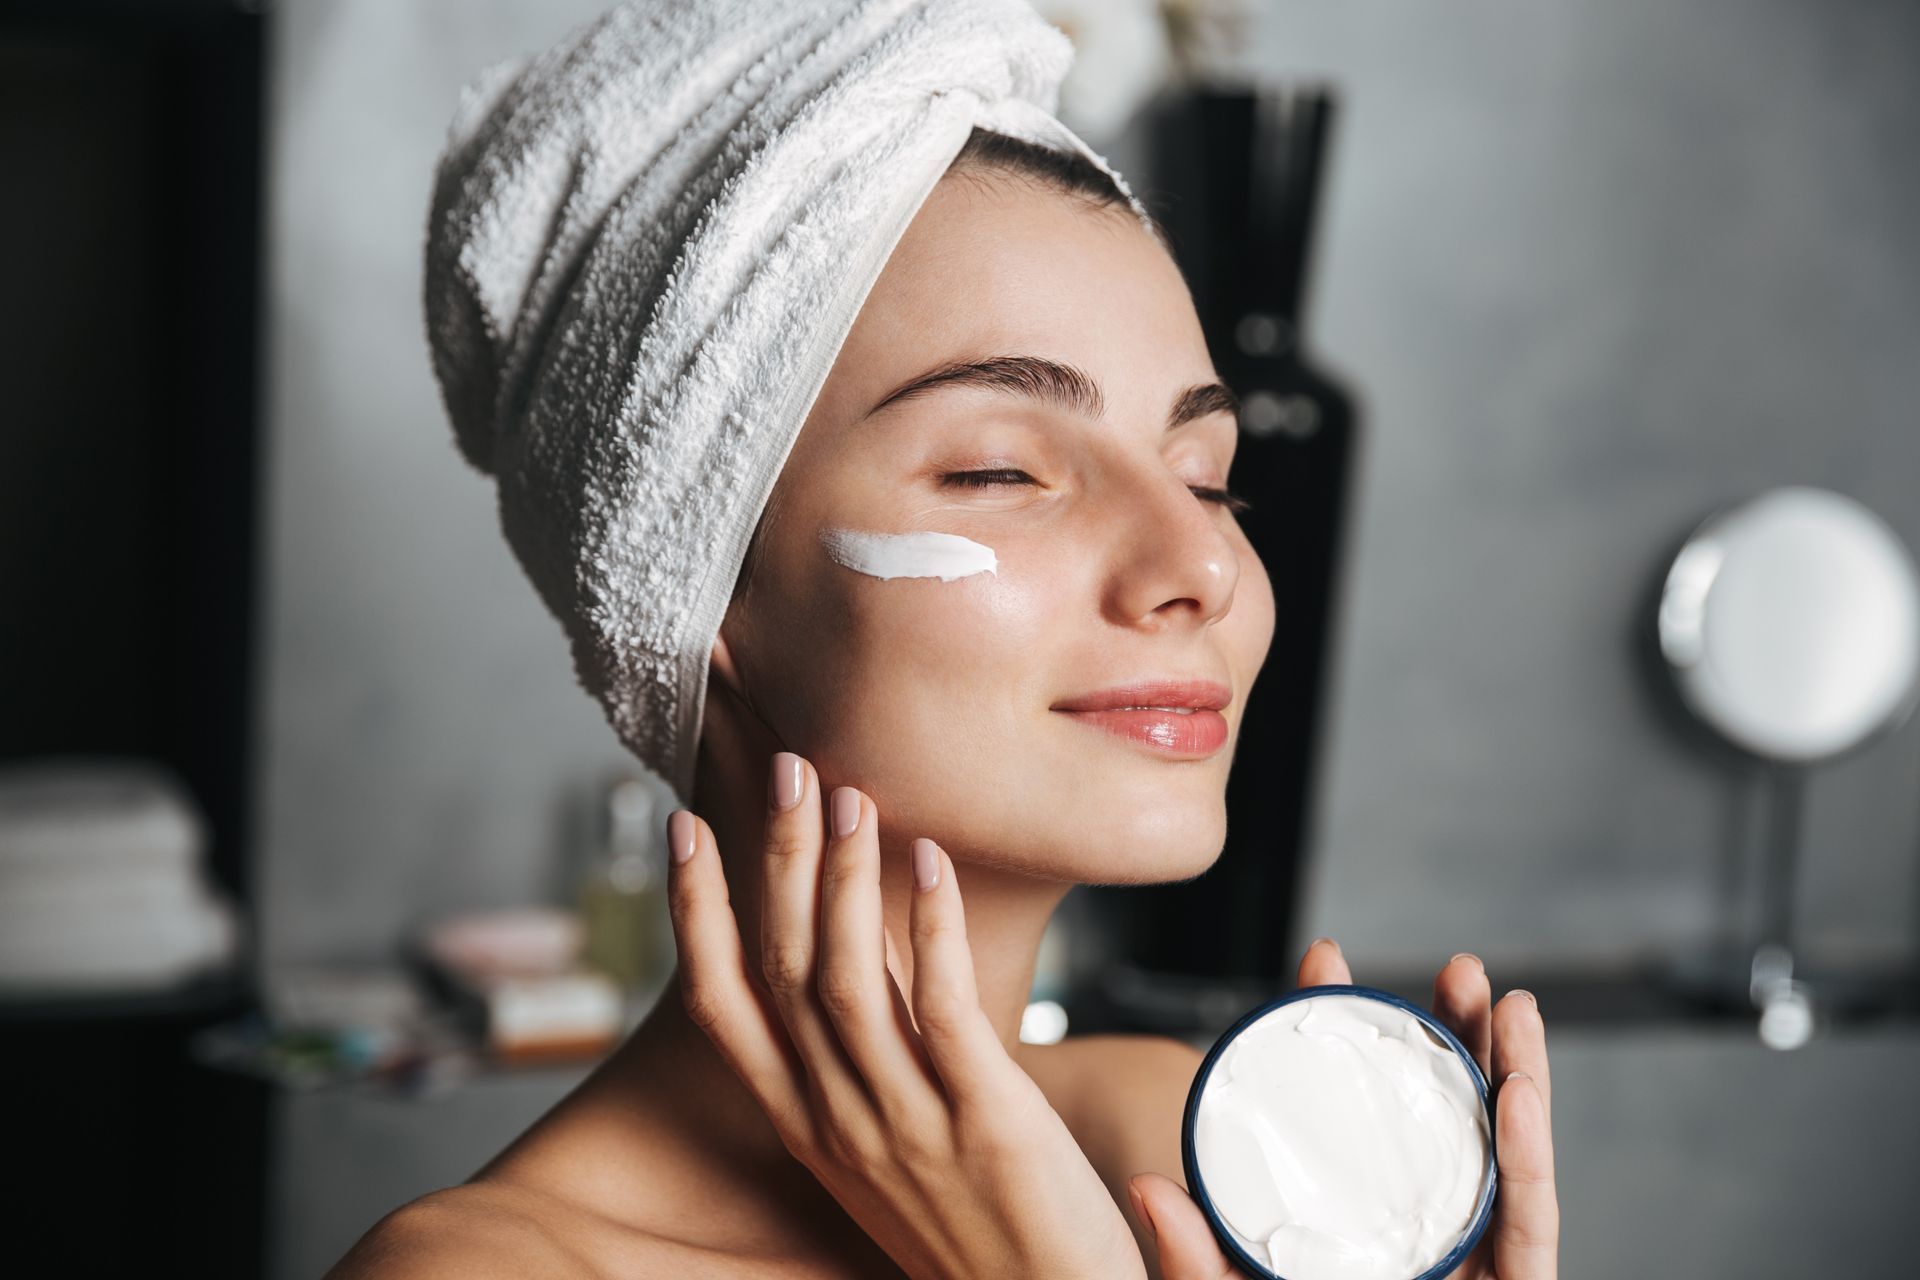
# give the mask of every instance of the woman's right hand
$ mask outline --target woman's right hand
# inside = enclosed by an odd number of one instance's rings
[[[930,839],[913,841],[911,1005],[890,975],[880,896],[876,806],[856,788],[840,787],[824,813],[816,771],[799,756],[774,755],[762,868],[761,963],[755,975],[737,928],[712,829],[686,809],[669,816],[670,897],[683,1005],[764,1109],[784,1143],[890,1257],[914,1278],[974,1278],[984,1276],[1145,1277],[1145,1265],[1119,1208],[1040,1088],[1012,1059],[978,1001],[959,888],[949,856]]]

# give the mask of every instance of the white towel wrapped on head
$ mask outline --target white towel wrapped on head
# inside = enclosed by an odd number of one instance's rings
[[[975,126],[1085,155],[1110,175],[1145,228],[1152,219],[1117,173],[1053,115],[1072,44],[1021,0],[644,0],[620,5],[545,52],[492,66],[465,88],[437,169],[426,241],[425,305],[432,360],[463,456],[497,480],[502,526],[514,552],[569,636],[578,680],[601,704],[619,739],[690,804],[710,652],[761,509],[848,331],[899,237]]]

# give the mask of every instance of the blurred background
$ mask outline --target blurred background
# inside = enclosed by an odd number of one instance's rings
[[[1074,891],[1049,935],[1024,1035],[1150,1029],[1208,1044],[1237,1014],[1284,989],[1312,937],[1337,936],[1360,980],[1428,1004],[1433,974],[1459,949],[1539,996],[1553,1056],[1564,1275],[1909,1276],[1905,1221],[1920,1178],[1920,732],[1911,721],[1920,613],[1911,553],[1920,536],[1920,7],[1901,0],[1465,0],[1419,7],[1382,0],[1085,0],[1037,4],[1080,48],[1060,113],[1125,171],[1167,222],[1246,428],[1235,476],[1282,609],[1234,769],[1228,850],[1188,886]],[[419,296],[432,169],[461,88],[487,63],[551,45],[604,3],[424,0],[15,0],[0,19],[5,408],[0,421],[0,1076],[30,1191],[25,1252],[72,1275],[188,1267],[201,1276],[317,1277],[387,1209],[468,1175],[576,1083],[659,992],[669,951],[658,888],[668,792],[620,750],[498,530],[493,486],[459,459],[429,368]]]

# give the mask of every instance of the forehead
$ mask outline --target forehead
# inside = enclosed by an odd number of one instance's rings
[[[1168,253],[1123,209],[1101,208],[1018,177],[950,175],[937,184],[896,247],[869,295],[824,385],[816,412],[844,422],[858,416],[890,389],[943,361],[1001,354],[1043,355],[1081,366],[1107,389],[1110,401],[1152,403],[1163,413],[1168,388],[1210,378],[1212,366],[1185,281]]]

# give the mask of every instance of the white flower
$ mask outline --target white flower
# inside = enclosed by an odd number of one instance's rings
[[[1109,144],[1145,102],[1164,86],[1203,82],[1232,65],[1247,49],[1259,0],[1031,0],[1041,16],[1068,35],[1075,48],[1075,61],[1060,89],[1059,117],[1092,145]]]
[[[1246,55],[1253,42],[1255,22],[1261,0],[1159,0],[1174,61],[1173,83],[1203,82],[1231,71]]]
[[[1069,37],[1075,48],[1074,64],[1060,88],[1059,118],[1096,148],[1111,141],[1140,107],[1167,81],[1173,63],[1158,0],[1034,0],[1035,11]]]

